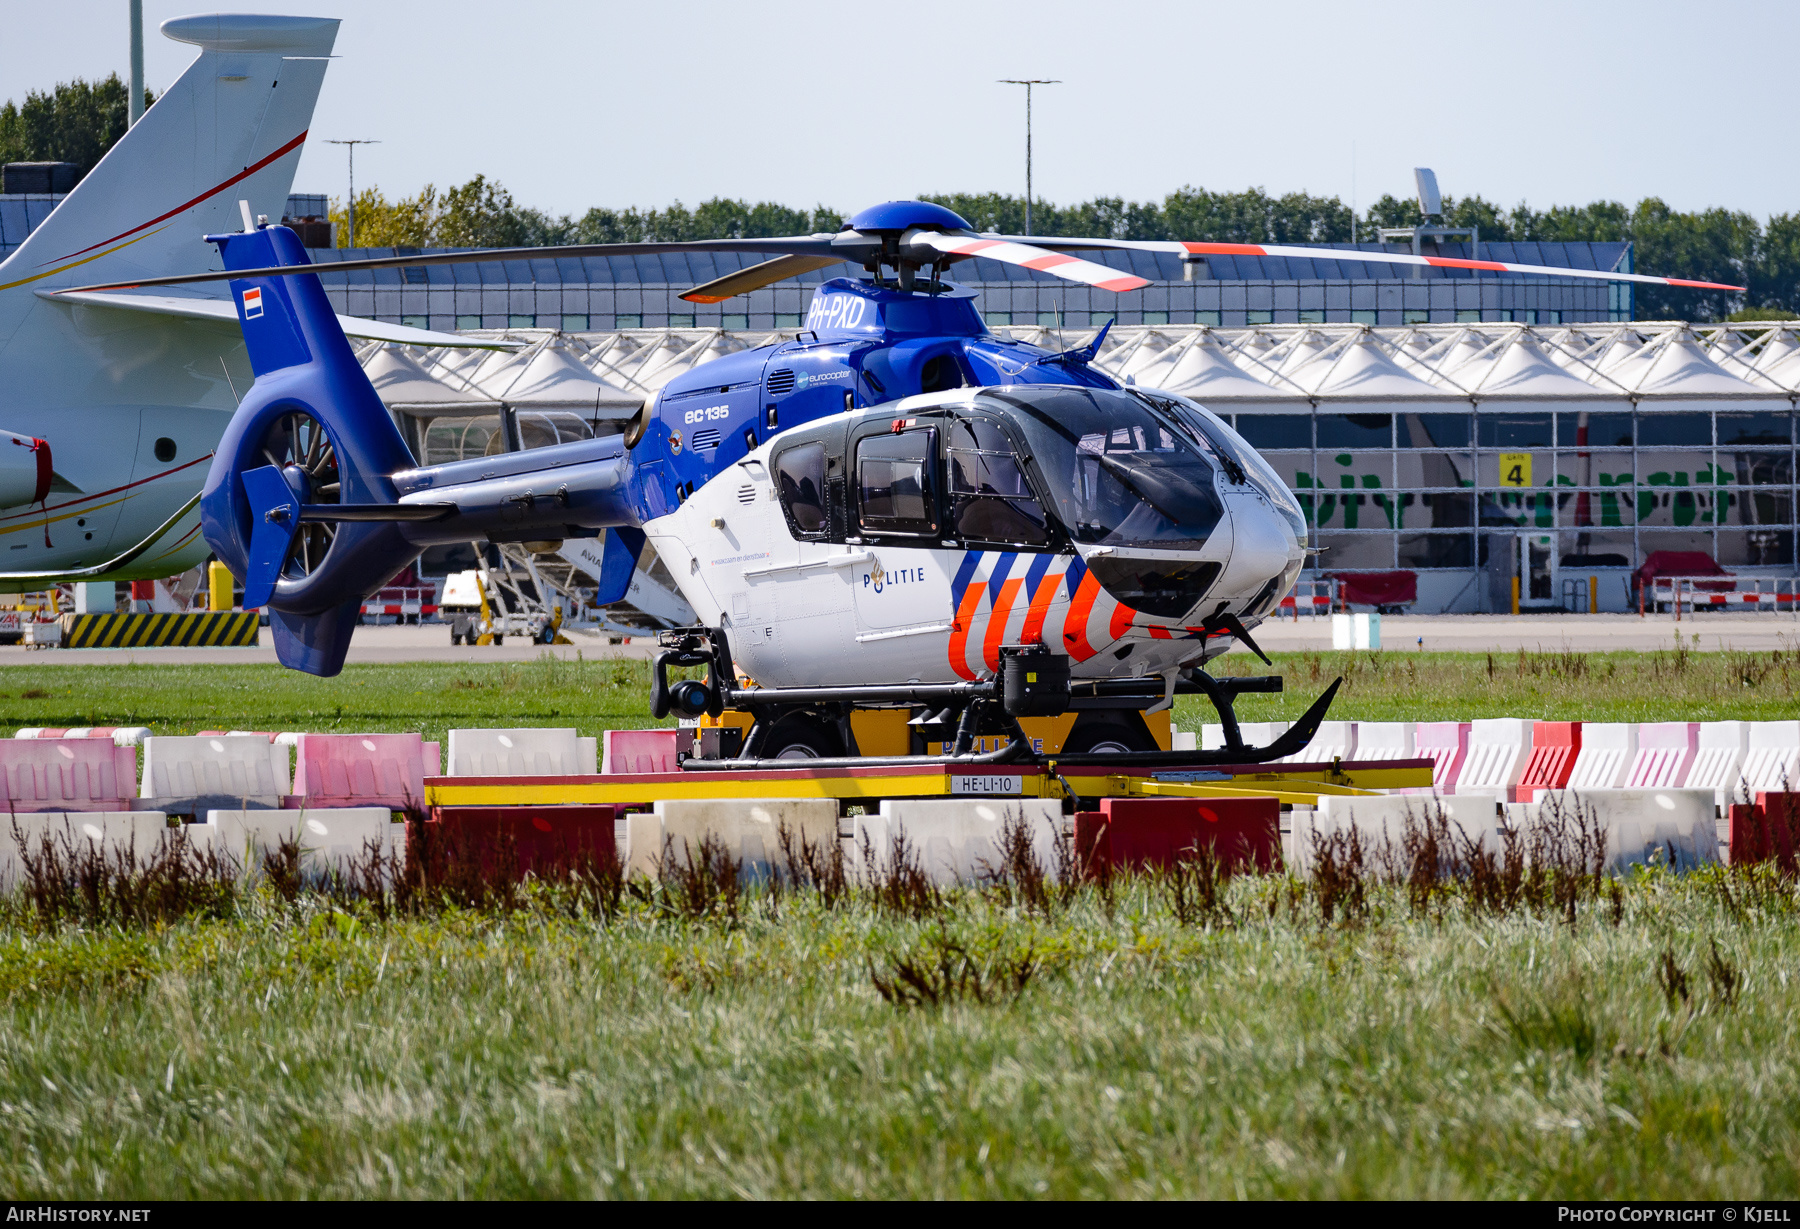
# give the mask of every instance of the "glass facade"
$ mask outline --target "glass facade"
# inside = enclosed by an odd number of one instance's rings
[[[1601,410],[1489,404],[1471,412],[1443,403],[1392,413],[1321,405],[1314,413],[1240,413],[1225,415],[1270,462],[1298,497],[1318,548],[1316,570],[1405,568],[1424,571],[1487,568],[1511,575],[1509,550],[1520,533],[1555,534],[1561,569],[1635,569],[1653,550],[1701,550],[1726,567],[1792,573],[1800,566],[1796,553],[1795,423],[1792,409],[1631,407],[1621,400],[1619,407]]]

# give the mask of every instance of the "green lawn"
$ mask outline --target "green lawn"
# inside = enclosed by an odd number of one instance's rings
[[[649,663],[635,659],[560,661],[547,655],[531,663],[351,665],[336,679],[319,679],[271,665],[14,665],[0,675],[0,734],[24,726],[145,725],[160,733],[192,733],[202,729],[420,730],[427,739],[441,739],[450,727],[564,723],[591,730],[656,724],[648,713]],[[1245,720],[1296,719],[1334,676],[1348,680],[1330,715],[1341,720],[1438,720],[1504,716],[1607,721],[1782,719],[1800,718],[1800,651],[1753,653],[1412,653],[1296,653],[1275,655],[1287,688],[1281,696],[1244,696],[1238,711]],[[1203,700],[1186,696],[1177,703],[1176,720],[1186,728],[1213,717]],[[1265,669],[1253,659],[1234,653],[1226,670],[1254,674]]]
[[[1609,903],[1583,907],[1574,926],[1527,914],[1476,918],[1455,901],[1413,918],[1401,893],[1378,891],[1368,920],[1324,926],[1312,898],[1275,879],[1237,880],[1229,899],[1235,924],[1181,925],[1159,883],[1139,878],[1116,887],[1110,909],[1092,888],[1045,920],[970,889],[929,921],[895,920],[862,900],[827,911],[812,894],[748,902],[737,924],[660,916],[640,903],[609,923],[547,907],[384,922],[305,897],[293,908],[263,896],[229,919],[144,930],[0,928],[0,1195],[11,1198],[683,1196],[1794,1198],[1800,1195],[1800,953],[1791,883],[1738,915],[1721,905],[1714,878],[1649,876],[1628,885],[1617,926]],[[1002,988],[941,1005],[894,1006],[874,986],[906,954],[930,966],[948,946]],[[1002,972],[1034,970],[1017,997]]]

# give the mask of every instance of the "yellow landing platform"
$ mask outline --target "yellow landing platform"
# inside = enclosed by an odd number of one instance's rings
[[[1431,760],[1414,760],[1123,770],[1086,766],[1047,770],[1036,767],[923,765],[741,771],[715,771],[577,776],[431,777],[425,783],[427,806],[643,805],[666,799],[834,798],[846,803],[867,803],[889,798],[948,797],[1029,798],[1102,797],[1275,797],[1290,805],[1314,806],[1321,795],[1364,795],[1401,788],[1429,788],[1433,782]]]

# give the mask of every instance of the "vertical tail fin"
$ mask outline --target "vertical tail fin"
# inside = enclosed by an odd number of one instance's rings
[[[412,466],[412,455],[350,348],[316,275],[235,280],[229,282],[256,381],[229,423],[216,451],[202,495],[202,523],[207,542],[236,575],[250,583],[259,524],[266,529],[285,501],[297,519],[304,504],[394,504],[398,497],[390,475]],[[256,594],[266,598],[278,657],[285,666],[328,677],[339,672],[364,600],[419,553],[394,523],[339,523],[329,539],[277,534],[277,560],[258,560]],[[305,251],[288,228],[273,226],[247,232],[208,236],[219,247],[227,270],[307,263]],[[273,483],[244,478],[274,468]]]
[[[201,47],[201,54],[0,268],[0,289],[29,284],[39,288],[193,271],[208,255],[201,241],[205,233],[236,228],[239,199],[249,200],[252,211],[279,218],[292,183],[338,27],[336,19],[226,14],[177,18],[162,24],[165,36]]]

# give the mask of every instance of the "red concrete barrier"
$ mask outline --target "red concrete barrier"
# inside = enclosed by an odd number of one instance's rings
[[[1732,804],[1728,810],[1728,859],[1733,866],[1773,861],[1784,871],[1791,874],[1800,868],[1800,793],[1766,791],[1757,793],[1755,804]]]
[[[455,806],[431,808],[429,821],[412,823],[408,848],[430,864],[442,859],[477,860],[485,876],[518,877],[530,872],[544,879],[566,875],[570,870],[595,864],[612,865],[617,861],[614,830],[617,808],[610,805],[551,805],[547,806]]]
[[[1512,801],[1533,801],[1537,790],[1565,788],[1568,784],[1581,748],[1581,722],[1546,722],[1534,722],[1532,746],[1526,765]]]
[[[1100,811],[1076,813],[1075,844],[1077,865],[1091,875],[1113,870],[1167,867],[1192,856],[1195,849],[1209,849],[1228,872],[1277,869],[1280,865],[1279,801],[1272,797],[1221,798],[1103,799]]]

